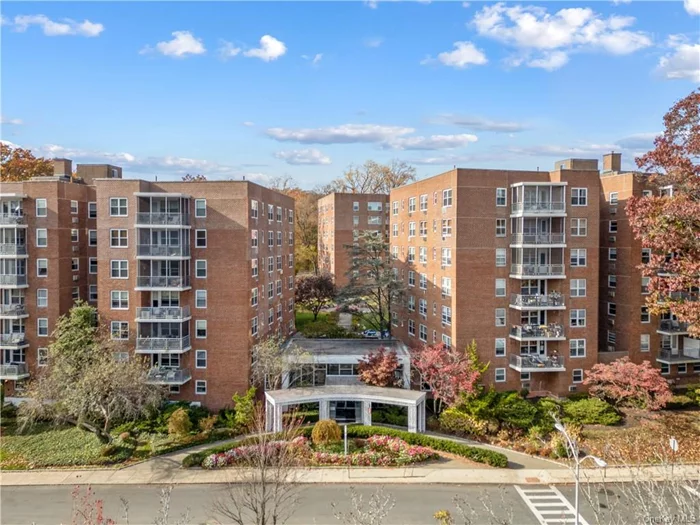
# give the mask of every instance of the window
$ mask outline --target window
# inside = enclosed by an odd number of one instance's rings
[[[79,300],[80,298],[80,287],[76,286],[72,288],[72,300],[75,302]]]
[[[293,290],[294,286],[294,276],[290,275],[289,277],[288,275],[288,290]]]
[[[88,218],[91,219],[96,219],[97,217],[97,203],[95,202],[88,202]]]
[[[586,297],[586,279],[571,279],[570,284],[570,293],[571,297]]]
[[[496,357],[504,357],[506,354],[506,340],[503,338],[496,338],[495,341],[495,353]]]
[[[443,191],[442,207],[451,207],[452,205],[452,189],[447,189]]]
[[[206,369],[207,367],[207,351],[205,350],[196,350],[196,368],[199,369]]]
[[[200,395],[205,395],[207,392],[207,384],[206,380],[196,380],[195,383],[195,394]]]
[[[41,199],[36,199],[36,216],[39,217],[46,217],[47,215],[47,199],[43,198],[39,198]]]
[[[587,219],[583,218],[571,218],[571,236],[583,237],[587,236]]]
[[[415,336],[415,322],[411,319],[409,319],[408,322],[408,332],[409,336]]]
[[[399,212],[399,202],[397,201],[393,201],[392,204],[392,214],[395,216],[397,216]]]
[[[441,319],[443,324],[447,325],[451,325],[452,316],[452,312],[451,307],[445,306],[443,304],[442,309],[442,314]]]
[[[257,248],[258,246],[258,230],[251,230],[251,247],[253,248]]]
[[[649,323],[650,321],[650,315],[648,309],[648,307],[644,306],[641,307],[641,312],[640,319],[641,323]]]
[[[415,212],[416,210],[416,199],[415,197],[411,197],[408,201],[408,212],[411,213]]]
[[[195,217],[199,218],[203,218],[206,217],[206,199],[195,199]]]
[[[40,366],[46,366],[48,363],[48,348],[38,348],[37,351],[37,365]]]
[[[71,261],[71,268],[73,272],[79,271],[79,258],[72,258]]]
[[[287,214],[288,216],[288,222],[289,224],[293,224],[294,220],[294,210],[290,209],[289,209]]]
[[[97,285],[89,285],[89,298],[88,298],[90,302],[96,302],[98,298],[98,289]]]
[[[416,234],[416,229],[415,222],[409,222],[408,237],[410,238],[415,236]]]
[[[273,247],[274,245],[274,232],[272,231],[268,231],[268,247]]]
[[[452,228],[451,219],[443,219],[442,222],[442,236],[445,237],[450,237],[452,234]]]
[[[196,296],[195,307],[198,308],[206,308],[207,306],[207,291],[205,290],[196,290]]]
[[[278,206],[276,208],[276,218],[277,222],[282,222],[282,207]]]
[[[569,354],[571,358],[581,358],[585,357],[586,353],[586,339],[570,339],[569,343],[570,349],[570,354]]]
[[[616,316],[616,303],[608,303],[608,309],[607,307],[608,315],[611,316]]]
[[[272,308],[271,307],[268,311],[268,325],[272,325],[274,321],[274,309]]]
[[[259,218],[258,217],[258,201],[254,200],[251,200],[251,217],[255,219]]]
[[[409,312],[414,312],[415,310],[415,297],[413,296],[409,296],[408,301],[408,305],[407,307]]]
[[[111,339],[120,340],[129,340],[129,326],[128,322],[116,321],[111,321]]]
[[[575,383],[582,383],[583,381],[583,369],[574,369],[572,372],[572,382]]]
[[[427,342],[427,328],[425,325],[421,324],[419,326],[419,339],[424,342]]]
[[[451,278],[447,277],[442,277],[441,288],[441,292],[443,296],[447,297],[451,296]]]
[[[196,278],[207,278],[207,260],[195,260],[195,274]],[[257,259],[255,259],[255,260],[257,264]]]
[[[111,278],[116,279],[128,279],[128,260],[111,260],[110,263],[111,274]]]
[[[128,230],[124,229],[111,229],[110,232],[110,246],[114,248],[124,248],[128,246]]]
[[[71,210],[71,214],[78,214],[79,210],[79,205],[77,200],[71,200],[70,202]]]
[[[408,286],[411,287],[415,286],[415,271],[411,270],[409,270],[408,273]]]
[[[255,307],[256,306],[258,305],[258,296],[259,298],[258,292],[258,288],[256,287],[251,290],[251,306]]]
[[[39,247],[46,247],[48,243],[47,236],[47,229],[36,229],[36,246]]]
[[[642,277],[641,280],[641,291],[642,295],[647,295],[651,292],[649,292],[650,277]]]
[[[420,195],[419,204],[421,212],[422,211],[426,211],[428,207],[428,195],[426,194],[422,194],[424,195]]]
[[[609,233],[617,233],[618,231],[618,221],[616,220],[612,220],[610,221],[609,222]]]
[[[498,248],[497,250],[496,248],[496,267],[505,267],[506,265],[506,249],[502,248]]]
[[[288,257],[288,266],[289,268],[293,268],[294,266],[294,256],[293,254],[289,254]]]
[[[37,259],[36,263],[37,265],[37,277],[47,277],[48,273],[48,260],[46,259]]]
[[[505,308],[499,308],[495,309],[495,326],[500,327],[502,327],[506,325],[506,312]]]
[[[281,231],[278,231],[277,234],[277,246],[282,246],[283,242],[283,236]]]
[[[653,194],[654,193],[650,190],[642,190],[642,197],[651,197]]]
[[[640,352],[649,352],[650,350],[650,335],[648,334],[640,334]]]
[[[382,202],[378,202],[374,201],[375,202],[368,202],[367,207],[368,211],[373,212],[381,212],[382,210]]]
[[[495,371],[495,382],[500,383],[505,382],[506,380],[506,369],[504,368],[496,368]]]
[[[609,197],[609,201],[610,205],[617,205],[618,203],[618,192],[610,192]]]
[[[451,248],[442,248],[441,257],[441,265],[444,266],[451,266],[452,262],[451,253]]]
[[[195,337],[198,339],[207,338],[207,320],[195,320]]]
[[[267,215],[268,221],[273,221],[274,219],[274,205],[270,204],[268,204],[268,211]]]
[[[420,221],[419,226],[419,233],[421,237],[427,237],[428,230],[427,229],[427,221]]]
[[[415,247],[409,247],[408,250],[407,262],[410,263],[414,263],[415,261]]]
[[[294,235],[292,231],[288,232],[288,245],[291,246],[294,244]]]
[[[353,211],[355,212],[359,211],[359,203],[358,201],[354,201],[353,204]]]
[[[43,337],[47,337],[49,335],[48,332],[48,318],[38,318],[37,321],[37,336]]]
[[[587,249],[571,249],[570,254],[570,263],[571,267],[586,267]]]
[[[687,364],[683,363],[682,364],[678,364],[677,371],[678,374],[683,374],[687,373]]]
[[[587,206],[587,188],[571,188],[571,206]]]
[[[617,280],[617,276],[615,275],[608,275],[608,287],[611,288],[616,288]]]
[[[661,363],[660,371],[661,369],[661,375],[669,375],[670,373],[670,368],[669,364],[665,363]]]
[[[506,235],[506,219],[496,219],[496,237],[505,237]]]
[[[253,336],[257,336],[258,334],[258,318],[256,315],[251,321],[251,335]]]
[[[451,348],[451,341],[452,341],[451,337],[445,334],[442,334],[442,342],[445,346],[446,350]],[[433,342],[435,342],[435,337],[436,333],[437,332],[433,331]]]
[[[506,279],[505,279],[500,278],[495,280],[495,296],[498,297],[505,297],[506,295]]]
[[[277,280],[276,283],[276,293],[277,295],[281,295],[282,293],[282,280]]]
[[[273,256],[269,256],[271,257],[268,257],[268,268],[267,266],[268,273],[272,273],[274,270],[274,268],[275,260]]]
[[[507,192],[506,188],[497,188],[496,191],[496,206],[501,207],[506,206],[507,202],[506,200],[507,198]]]
[[[79,242],[79,230],[77,229],[71,229],[71,242],[75,243]]]
[[[419,302],[419,315],[426,317],[427,315],[427,301],[424,299],[420,299]]]
[[[88,236],[89,246],[93,247],[97,246],[97,230],[88,230]]]
[[[424,290],[427,289],[427,274],[423,273],[422,272],[419,276],[419,288]]]
[[[272,299],[274,296],[275,290],[273,281],[267,284],[268,288],[268,292],[267,295],[268,299]]]
[[[111,291],[111,309],[129,309],[129,300],[128,291]]]
[[[586,309],[574,309],[570,311],[570,327],[585,327],[586,323]]]
[[[282,270],[283,268],[282,255],[278,255],[277,257],[276,255],[276,266],[277,270]]]
[[[207,248],[207,230],[203,229],[198,229],[195,233],[195,246],[198,248]]]
[[[110,198],[110,216],[115,217],[126,217],[128,213],[127,204],[127,198]]]
[[[615,345],[616,341],[616,333],[613,331],[608,331],[607,334],[607,342],[612,345]]]
[[[644,264],[648,264],[650,261],[651,253],[651,249],[647,248],[643,248],[642,250],[641,257],[641,262]]]
[[[37,294],[37,307],[43,308],[48,306],[48,289],[37,289],[36,296]]]

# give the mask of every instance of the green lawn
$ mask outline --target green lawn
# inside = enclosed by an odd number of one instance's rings
[[[295,323],[296,321],[296,330],[301,331],[306,324],[313,322],[313,313],[309,311],[299,309],[296,312]],[[318,321],[323,321],[327,320],[328,314],[323,312],[320,312],[317,318]]]

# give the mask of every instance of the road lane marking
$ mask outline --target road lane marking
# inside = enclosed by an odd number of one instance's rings
[[[515,489],[538,521],[540,525],[544,525],[563,524],[567,525],[575,523],[575,509],[559,490],[554,485],[546,489],[535,489],[525,488],[515,485]],[[589,525],[588,522],[579,515],[579,525]]]

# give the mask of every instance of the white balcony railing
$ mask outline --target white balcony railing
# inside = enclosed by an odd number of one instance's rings
[[[139,244],[137,247],[137,255],[140,256],[163,257],[190,257],[190,247],[182,245],[176,246],[168,245],[146,244]]]
[[[13,380],[22,379],[29,376],[28,368],[26,363],[19,363],[15,364],[4,364],[0,365],[0,379],[9,380]]]
[[[149,353],[172,352],[184,352],[190,348],[190,335],[179,337],[138,337],[136,341],[136,351]]]
[[[26,244],[6,243],[0,243],[0,255],[27,255],[27,248]]]
[[[29,345],[25,333],[13,333],[11,334],[0,334],[0,345],[12,347],[17,346],[17,347]]]
[[[511,244],[532,244],[537,245],[560,244],[565,244],[565,233],[514,233],[511,237]]]
[[[137,281],[137,287],[142,288],[182,288],[191,286],[189,276],[138,276]]]
[[[28,314],[25,304],[0,304],[0,316],[16,317],[29,315]]]
[[[185,306],[183,307],[141,307],[137,308],[137,319],[140,321],[148,321],[153,320],[157,321],[164,320],[182,320],[190,317],[190,306]]]
[[[22,212],[6,213],[0,213],[0,225],[21,225],[25,224],[25,218]]]
[[[191,373],[189,369],[154,368],[149,370],[147,378],[147,382],[152,384],[173,385],[181,385],[187,383],[191,378]]]
[[[19,275],[7,274],[5,275],[0,275],[0,285],[15,285],[19,286],[23,285],[27,285],[27,275]]]
[[[566,371],[563,356],[543,356],[525,355],[521,356],[517,355],[510,355],[509,360],[510,367],[521,372],[559,372]]]
[[[137,225],[153,226],[190,226],[190,218],[189,214],[171,213],[142,213],[137,213],[136,222]]]
[[[514,307],[535,309],[540,308],[562,308],[565,306],[564,295],[553,292],[547,295],[541,294],[529,295],[511,294],[510,299],[510,306]]]
[[[564,276],[565,268],[563,264],[511,264],[511,274],[522,276]]]
[[[511,204],[511,213],[518,213],[522,212],[543,214],[564,212],[566,208],[564,202],[541,201],[543,202],[515,202]]]
[[[510,333],[511,336],[521,339],[548,339],[557,340],[564,339],[564,332],[562,324],[551,323],[547,325],[536,325],[528,324],[512,326]]]

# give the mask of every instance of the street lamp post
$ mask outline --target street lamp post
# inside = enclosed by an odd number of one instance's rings
[[[574,471],[575,475],[575,510],[574,525],[579,525],[580,521],[579,514],[579,491],[580,481],[579,477],[580,469],[580,464],[587,459],[591,459],[595,462],[597,466],[603,468],[607,467],[607,463],[602,459],[592,455],[587,455],[582,458],[579,458],[579,450],[574,440],[569,435],[564,426],[558,421],[556,421],[554,426],[559,432],[563,434],[567,442],[567,446],[575,462],[575,467]]]

